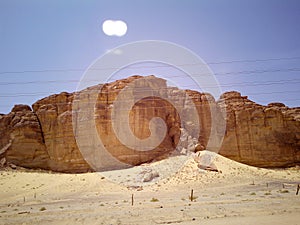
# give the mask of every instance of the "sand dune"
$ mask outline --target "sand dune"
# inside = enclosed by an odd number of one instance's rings
[[[199,169],[192,156],[186,158],[187,162],[177,173],[168,178],[168,170],[172,169],[172,165],[177,168],[178,157],[172,157],[167,160],[144,165],[125,171],[107,172],[103,174],[96,173],[74,174],[61,174],[38,171],[3,169],[0,174],[0,224],[225,224],[300,224],[300,195],[295,196],[297,185],[300,181],[299,168],[279,169],[264,169],[247,166],[230,160],[219,155],[213,155],[214,162],[220,172],[213,172]],[[155,178],[150,185],[145,185],[141,182],[136,182],[140,171],[150,167],[159,173],[161,179]],[[194,201],[190,200],[191,188],[194,193]],[[120,183],[113,182],[113,178]],[[127,184],[124,180],[127,175]],[[134,202],[132,206],[132,193]]]

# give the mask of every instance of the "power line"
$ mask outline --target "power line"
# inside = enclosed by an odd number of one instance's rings
[[[238,85],[239,86],[260,86],[269,85],[286,84],[288,83],[295,84],[300,82],[300,79],[291,79],[289,80],[283,80],[273,81],[259,82],[261,81],[247,82],[234,83],[226,84],[221,84],[217,86],[203,86],[203,88],[207,88],[222,87],[234,87]],[[179,87],[190,87],[193,85],[183,85]]]
[[[206,64],[221,64],[238,63],[245,63],[260,62],[273,61],[290,60],[300,59],[300,57],[283,57],[281,58],[276,58],[260,59],[253,59],[237,60],[227,61],[213,62],[209,62]]]
[[[259,59],[255,59],[235,60],[228,61],[210,62],[206,63],[207,65],[220,64],[244,63],[262,62],[271,61],[283,61],[300,59],[299,55],[296,57],[289,57],[275,58]],[[4,71],[0,72],[0,75],[7,74],[13,74],[34,73],[38,73],[59,72],[81,72],[86,71],[86,69],[78,68],[70,68],[66,69],[53,69],[33,70],[13,71]],[[133,68],[156,68],[165,67],[169,67],[172,65],[158,65],[154,66],[146,66],[130,67]],[[203,65],[199,63],[184,63],[186,64],[182,64],[174,65],[179,67],[182,66],[192,66]],[[95,68],[90,70],[94,70],[98,71],[102,70],[121,69],[118,67],[109,67],[105,68]]]
[[[220,73],[216,73],[213,75],[231,75],[235,74],[233,75],[249,74],[258,73],[279,72],[293,72],[300,71],[300,68],[288,68],[284,69],[277,69],[261,70],[257,70],[241,71]]]
[[[46,69],[42,70],[32,70],[16,71],[4,71],[0,72],[0,75],[7,74],[15,74],[32,73],[39,73],[56,72],[82,72],[86,70],[84,69]]]
[[[44,80],[39,80],[37,81],[33,81],[11,82],[0,82],[0,85],[13,85],[20,84],[24,85],[29,84],[34,84],[51,83],[61,83],[59,82],[66,83],[79,82],[79,80],[48,80],[42,81]],[[91,81],[93,81],[92,79]]]
[[[266,86],[273,85],[292,84],[296,84],[300,83],[300,79],[286,79],[288,80],[268,81],[260,82],[256,81],[252,82],[245,82],[235,83],[221,84],[217,86],[203,86],[203,88],[217,88],[222,87],[251,86]],[[39,96],[45,94],[56,94],[58,93],[46,92],[29,92],[25,93],[16,93],[10,94],[0,93],[0,97],[10,97],[29,96]],[[135,93],[141,92],[145,91],[143,87],[135,87]],[[102,91],[99,89],[95,90],[91,90],[88,92],[92,93],[99,92],[106,93],[106,91]],[[179,87],[184,88],[191,88],[195,86],[193,85],[182,85]],[[173,87],[163,87],[159,89],[162,90],[169,90]],[[118,90],[110,90],[107,92],[111,93],[116,92],[120,92],[121,90],[116,89]],[[283,92],[277,92],[280,93],[290,92],[290,91],[287,91]],[[292,91],[293,92],[300,92],[300,91]],[[253,94],[258,94],[256,93],[255,93]]]
[[[242,75],[266,73],[273,72],[271,73],[278,72],[293,72],[300,71],[300,68],[287,68],[285,69],[278,69],[262,70],[234,71],[222,73],[216,73],[213,75],[219,76],[238,75]],[[11,82],[0,82],[0,85],[18,85],[20,84],[25,85],[30,84],[57,83],[77,83],[81,80],[77,80],[74,79],[70,80],[43,80],[31,81]],[[211,74],[192,74],[192,76],[211,76]],[[84,81],[87,82],[96,82],[100,80],[92,79],[88,79]],[[170,78],[181,77],[181,75],[175,76],[176,75],[172,76],[167,76],[164,78]]]
[[[296,91],[280,91],[276,92],[278,91],[274,92],[266,92],[256,93],[258,92],[252,93],[247,93],[247,95],[265,95],[272,94],[287,93],[300,93],[300,90]]]

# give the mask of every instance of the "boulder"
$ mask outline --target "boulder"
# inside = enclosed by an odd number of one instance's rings
[[[137,177],[137,181],[140,182],[149,182],[158,177],[159,177],[159,173],[156,171],[154,171],[150,168],[148,168],[141,171]]]

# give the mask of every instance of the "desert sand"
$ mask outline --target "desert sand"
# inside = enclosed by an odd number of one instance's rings
[[[8,168],[2,169],[0,173],[0,224],[153,224],[241,224],[245,225],[260,224],[269,225],[284,224],[295,225],[300,224],[300,194],[296,195],[297,186],[300,182],[300,169],[297,167],[285,169],[264,169],[249,166],[232,161],[219,155],[215,155],[214,162],[220,172],[203,170],[198,168],[193,156],[189,156],[186,163],[176,174],[164,176],[164,169],[161,165],[165,163],[167,169],[178,161],[178,157],[170,157],[167,162],[163,161],[152,163],[158,165],[157,169],[160,176],[150,182],[140,183],[135,179],[140,168],[154,167],[148,164],[133,168],[124,174],[120,171],[101,173],[66,174],[29,170],[19,168],[15,170]],[[189,198],[193,188],[193,201]],[[124,180],[125,175],[128,179]]]

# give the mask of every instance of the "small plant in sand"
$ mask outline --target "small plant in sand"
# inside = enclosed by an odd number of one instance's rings
[[[269,192],[267,192],[263,195],[273,195]]]
[[[289,190],[279,190],[280,193],[289,193]]]
[[[45,211],[47,209],[45,207],[41,207],[40,210],[41,211]]]
[[[158,199],[153,197],[150,201],[151,202],[158,202],[159,200]]]
[[[250,193],[250,195],[257,195],[255,194],[257,193],[254,192]]]

